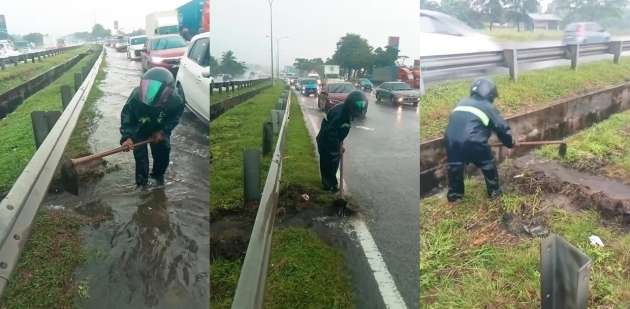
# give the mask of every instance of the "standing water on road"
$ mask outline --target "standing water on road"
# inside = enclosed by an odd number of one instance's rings
[[[166,174],[165,188],[142,191],[135,190],[134,173],[134,161],[132,153],[123,153],[107,157],[107,167],[103,177],[89,184],[83,184],[79,198],[66,193],[48,196],[45,206],[59,205],[93,216],[106,216],[106,220],[88,227],[84,231],[84,247],[88,252],[87,262],[75,272],[75,280],[87,288],[87,296],[77,300],[78,307],[86,308],[208,308],[209,222],[208,210],[209,200],[209,163],[208,151],[209,143],[207,126],[197,120],[190,112],[186,110],[171,138],[171,163]],[[89,139],[89,145],[94,153],[117,147],[119,143],[120,113],[132,89],[139,83],[142,72],[140,63],[127,60],[125,54],[109,49],[106,58],[106,78],[98,85],[104,94],[96,103],[96,110],[99,115]]]

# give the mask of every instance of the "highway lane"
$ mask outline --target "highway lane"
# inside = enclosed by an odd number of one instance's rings
[[[345,144],[346,152],[344,175],[350,197],[365,211],[368,228],[401,294],[409,308],[418,308],[418,255],[419,245],[418,230],[419,172],[418,109],[410,106],[398,107],[376,103],[374,95],[369,95],[369,106],[366,120],[355,121]],[[317,109],[316,97],[300,97],[299,102],[308,122],[318,130],[324,114]]]

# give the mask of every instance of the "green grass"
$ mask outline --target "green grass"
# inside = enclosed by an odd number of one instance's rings
[[[611,60],[606,60],[580,65],[577,71],[570,70],[568,63],[566,67],[530,71],[520,74],[518,82],[509,81],[509,76],[496,76],[492,78],[497,84],[499,96],[495,104],[505,117],[548,105],[551,101],[584,93],[605,87],[620,84],[630,79],[630,58],[624,56],[619,65],[613,64]],[[434,138],[441,137],[447,125],[449,113],[462,98],[467,97],[471,81],[454,81],[433,86],[427,89],[426,95],[421,98],[421,111],[420,115],[421,127],[420,137],[422,141]]]
[[[8,192],[14,182],[28,163],[36,150],[33,135],[30,115],[32,111],[60,111],[62,107],[61,104],[60,85],[74,85],[74,72],[80,72],[81,67],[89,61],[89,55],[79,62],[49,86],[36,93],[23,102],[14,112],[8,115],[0,121],[0,141],[0,164],[3,168],[0,169],[0,192]]]
[[[352,293],[349,276],[345,266],[342,254],[337,250],[325,244],[314,232],[299,228],[288,228],[275,231],[272,246],[272,255],[270,264],[265,302],[265,308],[354,308],[352,300]]]
[[[0,307],[4,309],[53,308],[66,309],[75,308],[73,302],[74,298],[80,291],[80,283],[73,280],[73,273],[76,267],[86,260],[86,253],[81,249],[80,229],[85,224],[84,219],[59,211],[54,211],[43,209],[36,216],[31,235],[25,247],[16,269],[4,294]]]
[[[259,94],[228,111],[210,123],[210,148],[212,156],[212,162],[210,168],[210,173],[212,179],[210,183],[211,191],[211,210],[219,208],[230,209],[243,207],[242,160],[243,150],[252,148],[262,149],[262,125],[270,116],[270,112],[274,107],[283,89],[281,85],[272,88],[266,89]],[[261,175],[266,175],[270,162],[270,156],[262,157],[261,166]]]
[[[576,169],[589,171],[593,173],[600,174],[630,182],[630,145],[627,141],[630,136],[630,110],[622,113],[612,115],[610,118],[578,133],[568,139],[568,144],[566,156],[562,159],[557,152],[558,146],[553,147],[547,146],[540,149],[538,153],[545,157],[561,161],[564,164]]]
[[[43,58],[41,62],[36,61],[35,63],[27,62],[29,63],[21,63],[16,66],[11,65],[7,65],[4,70],[0,70],[0,93],[3,93],[29,80],[46,71],[54,66],[67,62],[68,60],[82,52],[86,51],[88,47],[82,47],[70,50],[58,55],[46,58]]]
[[[558,40],[559,44],[563,36],[563,31],[549,30],[543,30],[537,29],[534,31],[527,31],[521,30],[520,32],[513,28],[498,28],[494,27],[491,32],[489,29],[484,30],[485,34],[490,36],[497,41],[506,42],[513,42],[536,41],[545,41]]]
[[[497,203],[488,201],[485,196],[485,189],[481,181],[467,179],[466,195],[462,203],[450,205],[443,196],[434,196],[422,200],[420,223],[421,228],[420,271],[421,302],[425,308],[536,308],[540,300],[539,245],[539,238],[517,237],[508,233],[500,226],[501,214]],[[507,212],[527,216],[528,209],[534,209],[538,215],[544,214],[548,228],[578,247],[593,259],[590,308],[627,308],[630,304],[630,242],[630,235],[611,225],[603,225],[598,213],[591,211],[572,211],[556,208],[542,212],[543,199],[539,191],[529,194],[508,187],[502,199],[503,207],[509,205]],[[602,248],[591,246],[587,237],[593,234],[600,236],[606,245]]]
[[[219,93],[215,91],[217,90],[213,90],[213,93],[210,98],[211,104],[211,105],[222,102],[223,101],[229,98],[231,98],[239,95],[245,93],[259,89],[270,85],[270,83],[262,83],[252,87],[246,88],[241,88],[237,89],[233,92],[225,92]]]
[[[231,261],[227,260],[214,260],[210,266],[210,307],[217,309],[229,309],[231,306],[238,281],[242,264],[242,260]]]

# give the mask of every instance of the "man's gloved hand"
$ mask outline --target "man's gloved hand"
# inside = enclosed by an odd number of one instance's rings
[[[125,152],[127,152],[131,150],[134,150],[134,143],[132,139],[131,138],[127,138],[122,144],[122,146],[126,148]]]
[[[159,143],[166,139],[166,136],[163,131],[160,131],[153,133],[151,137],[152,143]]]

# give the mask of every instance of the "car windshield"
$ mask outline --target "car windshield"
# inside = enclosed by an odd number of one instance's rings
[[[129,42],[133,45],[135,45],[144,44],[146,41],[146,37],[141,37],[143,38],[135,38],[131,39],[131,42]]]
[[[355,89],[354,88],[351,84],[345,83],[340,83],[338,84],[332,84],[328,85],[328,92],[331,93],[349,93],[353,91]]]
[[[309,85],[313,84],[317,84],[317,81],[313,79],[305,79],[307,80],[303,80],[302,83],[302,84]]]
[[[154,39],[151,42],[151,49],[154,50],[161,50],[177,48],[185,47],[186,43],[182,37],[178,36],[168,36],[170,37],[165,37]]]
[[[408,84],[401,82],[397,82],[399,83],[391,83],[387,84],[387,88],[391,89],[392,90],[412,90],[412,89]]]
[[[362,79],[359,81],[361,85],[371,85],[371,82],[369,80],[365,79]]]

